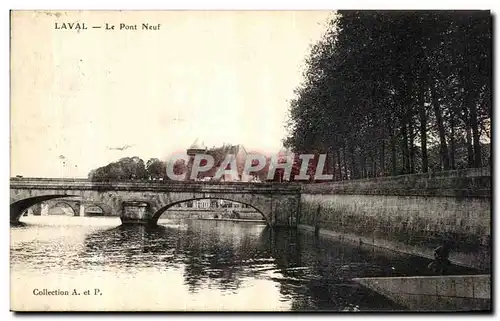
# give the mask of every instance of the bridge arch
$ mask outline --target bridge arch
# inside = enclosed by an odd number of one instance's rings
[[[115,216],[117,215],[112,215],[114,211],[112,207],[109,205],[103,202],[97,201],[83,201],[82,204],[85,208],[85,213],[89,207],[90,208],[94,207],[98,208],[102,211],[102,215],[105,216]]]
[[[78,216],[79,214],[79,208],[80,202],[78,201],[72,201],[74,202],[67,201],[64,199],[59,199],[61,200],[56,199],[49,207],[49,210],[57,207],[61,207],[61,205],[63,205],[70,208],[73,214],[73,216]]]
[[[73,197],[77,195],[43,195],[39,196],[30,197],[22,199],[10,204],[10,222],[15,224],[19,222],[19,218],[22,216],[23,212],[32,206],[42,202],[58,198]]]
[[[169,209],[178,204],[179,204],[191,201],[202,200],[221,200],[228,201],[241,204],[246,205],[261,214],[265,221],[267,225],[271,225],[270,224],[269,216],[270,218],[270,213],[266,213],[265,209],[259,208],[259,207],[246,202],[232,199],[221,196],[215,196],[211,197],[200,197],[190,198],[170,203],[161,207],[153,207],[153,214],[151,220],[155,225],[163,213],[164,213]]]
[[[92,203],[99,207],[103,210],[103,214],[108,216],[112,216],[113,214],[113,208],[109,205],[103,202]]]
[[[90,209],[96,208],[101,211],[100,212],[99,214],[105,215],[105,211],[102,206],[95,204],[91,203],[89,204],[84,204],[85,208],[85,213],[88,213]],[[98,212],[92,211],[92,213],[96,213]]]

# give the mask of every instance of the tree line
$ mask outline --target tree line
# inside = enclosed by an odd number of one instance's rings
[[[112,181],[135,180],[160,180],[165,181],[170,180],[167,174],[167,168],[168,162],[155,158],[150,158],[146,163],[139,157],[135,156],[133,157],[125,157],[101,167],[91,170],[88,175],[88,178],[93,181]],[[188,162],[182,159],[175,160],[172,170],[175,175],[186,175],[186,180],[189,180],[188,165],[192,166],[193,158]],[[270,180],[266,179],[269,170],[271,158],[266,156],[266,163],[264,167],[254,174],[262,181],[281,181],[279,169],[274,178]],[[204,172],[200,172],[196,178],[203,179],[206,177],[213,177],[220,163],[220,159],[210,171]],[[201,161],[201,166],[207,165]],[[254,163],[251,165],[255,166],[258,165]],[[226,169],[230,169],[229,165]]]
[[[93,181],[105,181],[128,180],[168,180],[167,173],[167,163],[156,158],[151,158],[146,163],[139,157],[135,156],[133,157],[124,157],[115,162],[112,162],[105,166],[100,167],[91,171],[88,175],[88,178]],[[176,175],[181,174],[186,171],[187,166],[183,160],[179,160],[173,164],[173,171]]]
[[[303,83],[295,90],[295,98],[291,101],[287,127],[289,134],[283,143],[297,153],[328,154],[328,172],[334,173],[334,179],[348,179],[478,167],[490,165],[492,57],[491,16],[490,11],[338,11],[329,22],[322,38],[313,46],[306,60]]]
[[[101,167],[91,170],[88,175],[88,178],[93,181],[153,180],[158,180],[167,181],[172,179],[167,176],[167,169],[168,161],[163,161],[157,158],[150,158],[146,163],[139,157],[135,156],[133,157],[125,157]],[[271,157],[266,157],[266,162],[263,168],[253,173],[261,182],[270,181],[280,182],[284,181],[284,169],[280,168],[276,169],[273,177],[269,180],[268,175],[271,165]],[[181,158],[174,161],[172,170],[175,175],[186,175],[186,180],[189,180],[190,175],[188,168],[193,163],[193,157],[187,162]],[[208,171],[199,172],[196,179],[213,178],[225,155],[219,155],[213,168]],[[300,161],[296,155],[291,172],[292,180],[294,176],[299,174],[300,168]],[[314,176],[315,159],[312,159],[306,174]],[[279,158],[278,163],[288,162],[285,156]],[[259,162],[258,160],[252,160],[252,166],[257,166]],[[242,171],[242,164],[237,164],[239,167],[238,172]],[[203,159],[200,164],[202,166],[206,165]],[[225,168],[230,170],[230,165]]]

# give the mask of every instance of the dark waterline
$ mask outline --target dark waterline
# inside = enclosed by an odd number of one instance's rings
[[[110,271],[133,273],[143,271],[160,274],[170,270],[183,270],[178,276],[186,287],[187,298],[198,292],[208,290],[215,295],[233,295],[255,283],[256,291],[260,280],[279,288],[279,296],[274,299],[286,303],[289,310],[369,311],[400,310],[404,309],[386,298],[353,282],[351,278],[366,277],[430,275],[427,266],[430,261],[426,259],[370,247],[345,244],[307,232],[285,229],[271,229],[265,226],[246,223],[198,220],[160,220],[160,225],[154,227],[136,226],[113,226],[118,218],[68,218],[78,224],[55,224],[52,217],[43,217],[19,227],[11,227],[11,270],[35,273],[43,269],[45,275],[55,275],[62,271],[70,271],[76,275],[81,271]],[[474,270],[452,266],[448,274],[474,274]],[[21,236],[36,233],[39,238]],[[81,237],[68,242],[72,234]]]

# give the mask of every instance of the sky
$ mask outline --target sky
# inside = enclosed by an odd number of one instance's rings
[[[101,11],[39,12],[24,11],[11,14],[11,176],[20,175],[27,177],[87,177],[90,170],[128,156],[140,156],[145,162],[153,157],[165,160],[173,153],[184,150],[197,138],[209,147],[230,143],[244,145],[247,150],[277,154],[286,135],[285,124],[290,101],[294,96],[293,90],[301,83],[305,60],[311,45],[321,37],[331,13],[326,11],[258,11],[250,12],[216,11],[111,12]],[[55,29],[75,22],[85,23],[87,30]],[[159,30],[140,30],[143,23],[159,26]],[[137,25],[137,30],[120,30],[120,24]],[[115,30],[106,30],[106,24],[115,26]]]

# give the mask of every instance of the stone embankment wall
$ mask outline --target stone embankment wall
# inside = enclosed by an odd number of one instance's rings
[[[491,177],[488,169],[473,169],[430,174],[422,174],[304,185],[302,189],[299,228],[314,229],[319,233],[338,237],[355,242],[360,242],[421,256],[432,258],[434,248],[446,240],[451,241],[454,247],[450,257],[453,263],[489,271],[491,254]]]
[[[433,312],[442,311],[472,311],[476,310],[485,311],[491,310],[491,279],[490,275],[455,275],[451,276],[431,276],[399,277],[361,278],[353,280],[387,297],[412,311],[429,311]]]

